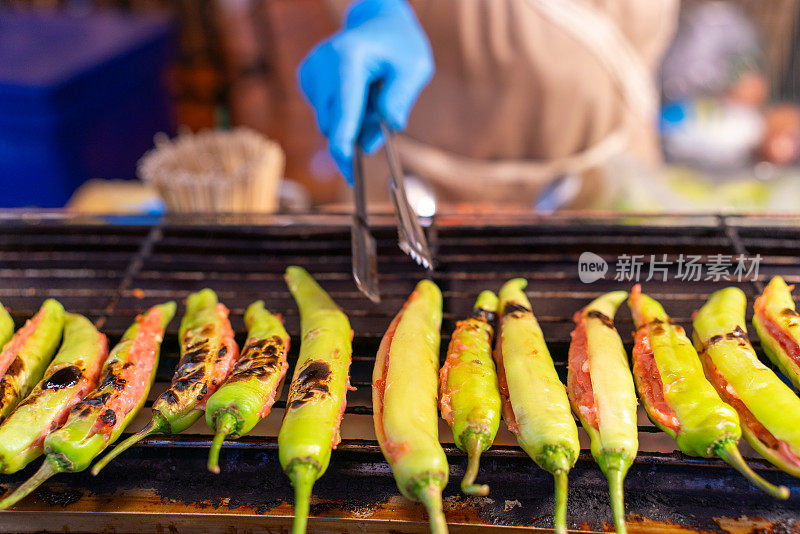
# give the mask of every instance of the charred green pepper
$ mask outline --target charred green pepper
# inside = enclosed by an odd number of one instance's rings
[[[577,426],[572,414],[564,385],[560,382],[541,330],[524,291],[527,281],[518,277],[505,283],[499,292],[500,334],[495,351],[501,395],[503,399],[503,416],[510,431],[515,434],[521,447],[539,466],[553,474],[555,482],[555,504],[554,527],[557,532],[566,532],[566,519],[568,472],[577,460],[580,449]]]
[[[706,373],[722,398],[736,409],[741,420],[744,437],[753,448],[773,464],[796,477],[800,477],[800,398],[771,370],[759,360],[749,341],[745,328],[746,297],[740,289],[731,287],[714,293],[694,317],[694,342],[700,353]]]
[[[681,451],[690,456],[711,457],[718,456],[740,472],[754,484],[774,496],[788,499],[788,488],[771,485],[747,466],[737,447],[741,432],[737,412],[722,400],[706,377],[696,351],[680,326],[675,325],[659,303],[641,292],[640,285],[635,285],[631,293],[629,304],[637,330],[633,352],[633,370],[635,382],[646,411],[653,423],[675,439]]]
[[[157,398],[152,407],[153,417],[145,427],[119,444],[92,467],[92,474],[96,475],[106,465],[117,456],[149,435],[156,433],[177,434],[187,429],[199,419],[203,413],[207,399],[216,391],[234,366],[238,357],[238,349],[228,317],[229,311],[223,304],[219,303],[216,295],[211,289],[204,289],[187,297],[185,312],[179,331],[181,357],[169,388]]]
[[[22,399],[26,397],[41,378],[57,349],[61,338],[64,321],[64,307],[55,299],[48,299],[42,305],[39,311],[19,329],[3,347],[0,357],[0,424],[4,421]]]
[[[13,473],[23,468],[43,452],[43,441],[55,430],[63,425],[72,407],[88,395],[97,385],[102,366],[108,354],[107,339],[85,317],[75,314],[66,314],[64,321],[64,338],[61,348],[45,372],[44,377],[35,387],[29,396],[22,401],[0,427],[0,473]]]
[[[447,483],[449,469],[446,456],[438,440],[438,400],[440,328],[442,316],[442,296],[437,286],[429,280],[420,281],[402,309],[391,323],[381,342],[376,358],[372,382],[373,416],[375,430],[381,450],[391,467],[399,490],[407,498],[422,502],[428,511],[431,530],[435,533],[447,533],[447,525],[442,509],[442,491]]]
[[[236,366],[220,387],[209,399],[206,406],[206,424],[216,433],[209,456],[208,469],[215,473],[219,473],[218,459],[221,446],[226,437],[237,438],[248,433],[256,423],[269,414],[277,396],[288,368],[287,357],[290,339],[279,318],[266,310],[262,300],[250,304],[245,313],[245,323],[248,329],[248,337]]]
[[[615,291],[597,298],[574,316],[576,327],[572,332],[569,353],[567,392],[574,410],[591,440],[591,453],[608,480],[613,514],[617,532],[621,534],[626,532],[624,503],[623,480],[638,452],[637,402],[635,390],[626,352],[613,322],[613,318],[619,306],[628,297],[625,291]]]
[[[81,471],[89,467],[92,460],[117,439],[144,404],[155,376],[164,329],[175,314],[175,302],[169,302],[150,309],[144,316],[140,315],[111,352],[103,367],[101,374],[103,378],[98,388],[72,407],[66,422],[62,427],[46,437],[43,444],[46,457],[40,469],[14,492],[0,503],[0,510],[14,504],[34,490],[46,480],[57,473]]]
[[[487,495],[489,490],[487,485],[474,484],[479,466],[480,456],[493,442],[499,427],[501,404],[497,375],[492,355],[492,345],[498,300],[492,291],[484,291],[479,295],[471,317],[458,323],[451,338],[445,363],[440,371],[440,408],[442,416],[451,427],[456,445],[468,454],[468,466],[460,487],[464,493],[476,495]]]
[[[12,337],[14,333],[14,322],[11,316],[5,307],[0,304],[0,347],[5,345]],[[0,371],[0,376],[4,375],[4,369]]]
[[[796,388],[800,391],[800,315],[796,310],[791,295],[792,286],[787,286],[781,277],[776,276],[770,282],[761,296],[756,299],[754,307],[753,325],[756,329],[765,353],[786,377],[790,379]]]
[[[327,469],[332,450],[340,442],[339,428],[346,404],[346,393],[349,388],[349,370],[352,353],[352,333],[348,319],[331,298],[314,280],[305,269],[295,266],[286,269],[285,279],[291,293],[297,303],[301,319],[302,339],[300,351],[289,390],[285,415],[278,437],[280,462],[295,489],[295,517],[293,527],[293,533],[305,532],[313,484]]]

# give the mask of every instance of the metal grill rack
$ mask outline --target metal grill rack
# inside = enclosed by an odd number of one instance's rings
[[[244,341],[243,311],[252,300],[264,299],[271,310],[282,314],[294,342],[289,362],[294,362],[299,346],[299,316],[281,274],[292,263],[306,267],[348,315],[355,333],[351,383],[359,389],[349,395],[340,444],[326,473],[316,484],[310,528],[336,532],[425,532],[423,507],[400,498],[388,467],[381,456],[371,428],[370,377],[380,336],[424,272],[397,248],[391,214],[378,214],[370,220],[377,240],[382,303],[377,306],[359,294],[351,278],[349,215],[167,218],[79,217],[47,212],[0,214],[0,299],[20,324],[48,297],[56,297],[71,311],[85,314],[115,342],[137,313],[165,299],[183,300],[190,292],[211,286],[229,308],[239,343]],[[468,313],[479,290],[496,289],[508,278],[521,276],[530,280],[527,291],[563,380],[573,314],[590,300],[611,289],[629,289],[632,283],[613,281],[620,255],[643,255],[642,281],[647,278],[650,254],[675,262],[679,255],[700,255],[703,263],[716,255],[761,254],[758,279],[737,284],[752,298],[772,274],[780,274],[790,283],[800,281],[800,218],[772,216],[563,214],[546,218],[492,213],[449,213],[427,221],[426,231],[438,266],[430,276],[443,290],[442,356],[456,321]],[[202,421],[179,436],[156,436],[124,454],[97,477],[85,473],[57,476],[12,511],[0,513],[0,532],[70,531],[147,532],[285,532],[292,520],[292,491],[277,462],[277,433],[285,404],[285,391],[270,415],[249,436],[227,443],[221,456],[222,474],[214,476],[204,469],[210,433]],[[800,525],[800,483],[757,458],[750,462],[768,479],[791,486],[796,495],[783,504],[761,494],[721,461],[691,458],[673,452],[675,443],[652,426],[640,409],[640,454],[625,483],[631,531],[652,532],[796,532]],[[440,436],[451,463],[451,483],[445,492],[445,510],[453,533],[547,528],[551,525],[552,479],[524,455],[502,424],[495,446],[485,454],[479,479],[493,486],[488,498],[464,497],[457,489],[466,462],[442,421]],[[599,533],[612,525],[604,478],[588,453],[588,440],[581,430],[584,451],[570,476],[569,517],[571,528]],[[667,279],[644,282],[644,290],[660,301],[677,322],[689,328],[691,315],[713,291],[732,283],[724,280],[677,281],[674,262]],[[177,360],[177,319],[169,326],[151,402],[167,385]],[[578,280],[578,256],[588,250],[609,261],[606,278],[586,285]],[[616,324],[629,349],[633,326],[627,309],[621,309]],[[6,490],[33,473],[36,463],[21,473],[0,478],[0,486]],[[138,431],[150,414],[146,409],[129,428]],[[757,456],[744,445],[745,455]]]

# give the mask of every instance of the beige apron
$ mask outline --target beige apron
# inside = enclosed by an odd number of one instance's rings
[[[657,96],[654,80],[659,60],[672,35],[677,18],[678,0],[419,0],[411,1],[431,41],[437,72],[414,106],[406,132],[397,138],[404,169],[430,183],[441,200],[531,203],[539,190],[557,174],[571,172],[594,178],[585,179],[581,203],[591,196],[600,164],[625,150],[647,165],[658,165],[660,157],[655,128]],[[385,182],[374,179],[386,177],[383,154],[371,157],[366,170],[373,181],[368,189],[371,198],[385,198]]]

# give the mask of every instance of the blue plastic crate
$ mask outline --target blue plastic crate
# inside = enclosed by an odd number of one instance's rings
[[[173,26],[166,17],[135,16],[104,12],[80,16],[62,12],[36,12],[0,8],[0,187],[0,207],[38,206],[43,207],[62,207],[77,187],[89,178],[131,179],[135,177],[136,160],[152,145],[153,135],[160,131],[175,132],[174,114],[166,80],[166,71],[172,56]]]

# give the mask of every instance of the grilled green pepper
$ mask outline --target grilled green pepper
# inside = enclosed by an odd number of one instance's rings
[[[211,289],[204,289],[187,297],[185,314],[182,319],[179,333],[181,357],[172,379],[171,386],[157,398],[152,407],[153,417],[145,427],[119,444],[92,467],[92,474],[96,475],[106,465],[117,456],[147,436],[156,433],[177,434],[187,429],[201,417],[207,400],[219,387],[236,363],[239,353],[228,317],[229,311],[223,304],[219,303],[216,295]]]
[[[633,354],[633,372],[638,391],[648,415],[655,425],[675,439],[681,451],[690,456],[711,457],[718,456],[740,472],[755,485],[774,496],[781,498],[788,498],[788,488],[771,485],[747,466],[737,447],[741,432],[737,412],[722,400],[705,376],[697,353],[681,327],[674,324],[658,302],[641,293],[640,285],[635,285],[631,293],[629,304],[637,330]]]
[[[72,407],[96,387],[102,366],[108,354],[107,339],[85,317],[75,314],[66,314],[64,321],[64,339],[61,348],[45,372],[44,377],[35,387],[29,396],[22,401],[0,427],[0,472],[8,474],[20,470],[42,453],[45,438],[64,423]]]
[[[468,454],[468,466],[460,487],[464,493],[476,495],[488,495],[489,486],[473,484],[479,468],[480,454],[491,446],[498,430],[501,410],[501,402],[496,371],[492,355],[492,345],[498,300],[492,291],[484,291],[479,295],[471,317],[458,323],[451,339],[445,363],[440,371],[440,408],[442,416],[451,427],[456,445]]]
[[[577,460],[580,448],[576,423],[571,413],[569,400],[564,386],[559,379],[539,325],[532,311],[530,302],[523,291],[527,284],[526,280],[519,278],[505,282],[499,293],[500,335],[495,351],[501,395],[503,399],[503,416],[510,431],[516,435],[518,442],[525,452],[541,467],[554,475],[556,500],[554,520],[554,527],[557,532],[566,532],[566,519],[568,472]]]
[[[277,396],[288,368],[287,357],[290,339],[279,318],[265,309],[263,300],[250,304],[245,313],[245,323],[248,329],[248,337],[236,366],[222,385],[207,401],[205,418],[207,424],[216,434],[209,454],[208,469],[219,474],[218,458],[221,445],[226,437],[237,438],[248,433],[256,423],[269,414]]]
[[[305,532],[313,484],[327,469],[332,450],[340,442],[339,428],[346,404],[346,392],[349,388],[349,370],[352,352],[352,331],[347,317],[324,290],[313,279],[305,269],[295,266],[286,269],[285,279],[291,293],[297,303],[301,317],[302,339],[300,351],[289,390],[285,415],[278,437],[280,462],[295,489],[295,516],[293,526],[293,533]]]
[[[14,492],[0,503],[0,509],[4,509],[19,501],[52,476],[61,472],[77,472],[88,468],[91,461],[111,443],[117,439],[144,404],[155,376],[164,329],[174,315],[176,306],[173,301],[152,308],[143,316],[139,316],[111,352],[103,367],[101,374],[103,378],[98,388],[72,407],[66,422],[62,427],[46,437],[44,441],[44,450],[46,457],[40,469]]]
[[[597,298],[574,316],[576,327],[572,332],[569,353],[567,389],[571,404],[591,440],[591,453],[608,480],[614,520],[618,534],[626,533],[623,485],[624,478],[638,451],[637,403],[635,390],[626,352],[612,320],[619,306],[628,297],[625,291],[614,291]]]
[[[11,316],[5,307],[0,304],[0,347],[5,345],[12,337],[14,333],[14,322]],[[4,374],[4,369],[0,371],[0,376]]]
[[[714,293],[697,313],[694,320],[694,342],[700,353],[707,374],[722,398],[736,409],[741,420],[744,437],[753,448],[773,464],[796,477],[800,477],[800,398],[771,370],[759,361],[747,336],[745,325],[746,296],[739,288],[730,287]]]
[[[399,490],[407,498],[422,502],[428,511],[431,530],[435,533],[447,533],[447,525],[442,509],[442,491],[448,480],[448,466],[447,459],[438,439],[438,415],[437,411],[440,328],[442,316],[442,297],[439,288],[429,280],[420,281],[402,309],[391,323],[381,342],[376,358],[372,382],[373,416],[375,430],[381,450],[392,469]]]
[[[5,345],[0,353],[0,405],[0,424],[4,421],[22,399],[26,397],[41,378],[57,349],[62,333],[64,322],[64,307],[55,299],[48,299],[42,305],[39,311],[19,329]]]
[[[753,325],[756,329],[765,353],[770,359],[794,385],[800,391],[800,315],[796,310],[791,295],[792,286],[787,286],[781,277],[776,276],[770,282],[761,296],[756,299],[754,307]]]

